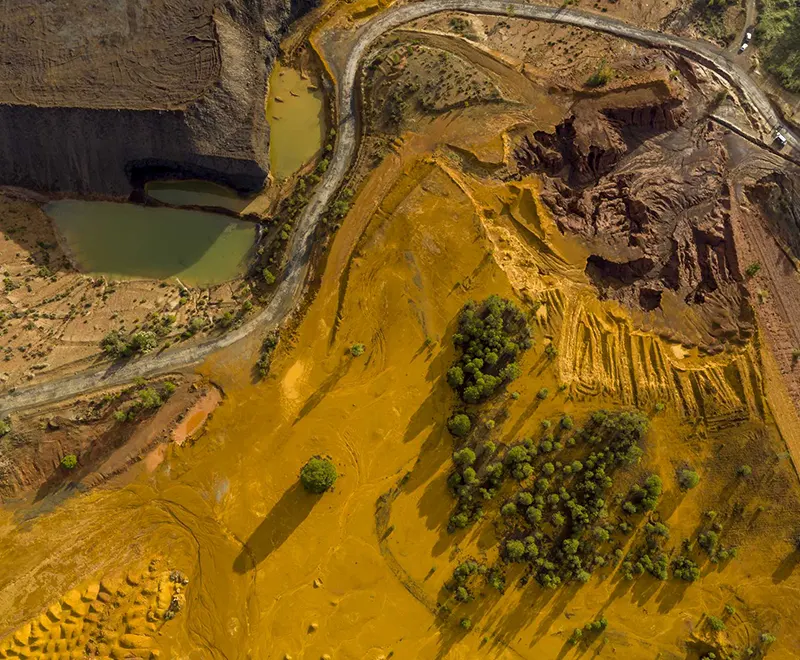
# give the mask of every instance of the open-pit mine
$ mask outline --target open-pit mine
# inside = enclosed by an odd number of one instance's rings
[[[495,0],[126,0],[16,0],[0,11],[0,265],[0,659],[467,660],[477,659],[786,660],[800,657],[800,127],[800,4],[792,0],[545,0],[541,3]]]

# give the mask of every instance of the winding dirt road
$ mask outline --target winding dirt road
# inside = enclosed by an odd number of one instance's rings
[[[212,353],[237,342],[256,331],[276,327],[290,314],[302,295],[318,220],[342,184],[357,147],[357,102],[354,90],[361,62],[368,49],[382,34],[412,20],[444,11],[461,11],[480,14],[503,15],[569,25],[606,33],[648,46],[678,53],[717,73],[734,88],[760,119],[762,131],[767,134],[781,122],[766,96],[729,53],[709,43],[675,36],[635,27],[615,19],[578,10],[496,0],[424,0],[416,3],[394,7],[379,15],[358,30],[338,84],[337,109],[339,114],[338,137],[328,170],[298,221],[288,265],[270,303],[260,314],[226,335],[162,354],[144,356],[127,362],[101,366],[73,375],[8,392],[0,400],[0,415],[65,399],[101,388],[117,386],[133,380],[195,365]],[[785,131],[791,148],[800,152],[800,141],[797,136]]]

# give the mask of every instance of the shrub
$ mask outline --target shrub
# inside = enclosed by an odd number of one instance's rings
[[[540,400],[545,400],[549,393],[549,389],[544,387],[539,390],[537,394],[537,398]]]
[[[164,403],[156,389],[152,387],[149,387],[142,390],[138,393],[138,398],[142,407],[146,409],[154,409],[159,407]]]
[[[166,381],[163,386],[163,392],[164,396],[168,397],[176,391],[177,387],[172,381]]]
[[[745,274],[750,278],[754,277],[760,270],[761,266],[759,262],[754,262],[747,266],[745,270]]]
[[[11,426],[9,422],[5,420],[0,420],[0,437],[7,435],[11,430]]]
[[[587,80],[585,84],[587,87],[594,88],[605,86],[612,78],[614,72],[608,65],[605,59],[602,59],[596,70]]]
[[[688,582],[695,582],[699,577],[699,569],[694,561],[684,556],[679,556],[672,562],[673,574],[674,576]]]
[[[129,345],[121,336],[118,331],[110,331],[101,341],[101,347],[105,353],[114,358],[118,358],[130,355],[131,349]]]
[[[353,357],[358,357],[362,355],[365,351],[366,346],[362,343],[355,343],[349,348],[350,352]]]
[[[141,330],[134,333],[131,338],[130,346],[133,351],[145,354],[150,352],[156,348],[157,344],[157,339],[154,332]]]
[[[699,483],[700,479],[697,473],[688,469],[682,469],[678,475],[678,481],[681,488],[687,490],[695,488]]]
[[[547,344],[545,348],[544,353],[547,358],[551,360],[555,359],[558,355],[558,350],[552,342]]]
[[[460,622],[460,626],[465,630],[470,630],[472,626],[472,623],[470,619],[465,617],[466,618],[462,618]]]
[[[723,620],[715,616],[708,616],[708,622],[709,626],[715,631],[720,632],[718,631],[723,631],[727,628]]]
[[[777,640],[776,636],[770,633],[762,633],[760,636],[760,640],[763,644],[768,645],[773,643]]]
[[[752,474],[752,470],[751,466],[745,464],[740,466],[737,470],[737,475],[743,477],[747,477]]]
[[[448,429],[452,435],[459,437],[463,437],[467,435],[471,428],[471,422],[468,416],[462,413],[452,416],[448,422]]]
[[[566,430],[570,430],[574,427],[574,423],[572,418],[568,415],[564,415],[560,421],[560,425],[562,429]]]
[[[271,285],[275,283],[276,279],[275,275],[267,268],[262,269],[262,276],[264,280],[267,285]]]
[[[122,410],[118,410],[113,413],[114,419],[118,422],[124,422],[128,420],[128,415],[126,411]]]
[[[306,491],[316,494],[321,494],[332,488],[338,477],[337,471],[332,461],[326,458],[317,457],[313,457],[303,467],[300,474],[300,479],[302,484]]]
[[[76,467],[78,462],[76,454],[66,454],[61,460],[61,464],[65,469],[71,470]]]

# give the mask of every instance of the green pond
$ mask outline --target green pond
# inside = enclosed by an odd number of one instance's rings
[[[251,199],[239,196],[236,192],[226,187],[209,181],[197,180],[173,180],[168,181],[156,181],[148,182],[145,186],[145,192],[152,198],[167,204],[178,206],[200,206],[221,208],[240,213],[250,204]]]
[[[323,144],[325,136],[323,96],[321,91],[312,89],[312,84],[308,79],[303,79],[297,70],[283,67],[276,63],[270,77],[267,107],[267,115],[270,126],[270,163],[273,176],[279,179],[287,178],[314,156]]]
[[[83,271],[112,277],[166,279],[177,277],[186,285],[208,285],[220,283],[242,275],[246,270],[249,253],[255,241],[256,225],[217,214],[196,211],[140,206],[123,203],[61,200],[47,204],[43,209],[54,221],[75,261]]]

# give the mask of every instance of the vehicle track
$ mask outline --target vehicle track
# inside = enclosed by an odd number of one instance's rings
[[[133,380],[196,365],[212,353],[235,343],[252,333],[277,327],[293,310],[302,295],[313,244],[312,240],[319,219],[343,182],[357,147],[358,95],[354,92],[361,62],[370,47],[382,34],[412,20],[446,11],[460,11],[480,14],[499,15],[563,24],[606,33],[648,46],[678,53],[715,72],[729,82],[757,112],[768,130],[781,124],[779,118],[766,96],[726,51],[707,42],[683,38],[632,26],[616,19],[568,8],[555,8],[513,1],[489,0],[425,0],[391,8],[368,22],[358,31],[337,86],[338,136],[328,170],[299,219],[291,248],[291,255],[282,278],[266,308],[257,316],[226,335],[166,353],[143,357],[121,364],[105,365],[77,374],[8,392],[0,400],[0,414],[5,415],[18,410],[40,406],[102,388],[117,386]],[[791,148],[800,152],[800,140],[788,130],[784,133]]]

